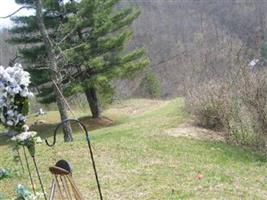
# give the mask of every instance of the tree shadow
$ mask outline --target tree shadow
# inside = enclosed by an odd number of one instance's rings
[[[90,116],[85,116],[78,119],[85,125],[89,132],[93,130],[99,129],[112,126],[115,125],[113,121],[106,117],[99,118],[95,119]],[[43,139],[48,138],[53,136],[56,127],[59,123],[60,122],[53,123],[49,123],[44,122],[40,123],[36,123],[30,126],[30,131],[36,131],[41,138]],[[10,137],[4,136],[5,135],[0,135],[0,146],[5,145],[11,144]],[[79,123],[71,122],[71,126],[73,131],[73,135],[83,131],[78,124]],[[63,132],[61,127],[58,131],[59,134]]]

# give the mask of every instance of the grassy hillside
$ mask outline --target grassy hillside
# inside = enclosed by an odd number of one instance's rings
[[[127,101],[113,106],[103,113],[108,119],[112,119],[113,123],[106,123],[102,126],[100,122],[93,121],[88,118],[83,118],[87,124],[95,129],[91,133],[91,137],[94,148],[95,157],[104,195],[104,199],[125,200],[131,199],[135,200],[191,199],[266,199],[267,193],[267,184],[266,180],[267,164],[264,157],[246,150],[219,142],[191,139],[184,137],[173,137],[164,133],[168,129],[173,128],[186,121],[188,118],[183,111],[183,101],[179,99],[168,101],[138,100]],[[47,190],[52,178],[47,168],[61,158],[68,159],[72,164],[74,172],[74,178],[86,199],[97,199],[97,191],[91,166],[88,160],[88,154],[84,137],[76,128],[75,142],[68,144],[62,143],[62,134],[55,148],[49,148],[44,144],[38,145],[37,158]],[[12,178],[0,180],[0,192],[4,192],[9,200],[14,193],[14,189],[17,183],[21,183],[30,186],[27,176],[22,174]],[[1,142],[0,151],[0,167],[18,169],[17,165],[12,161],[12,155],[7,143],[3,142],[4,138],[0,137]],[[42,118],[48,123],[41,126],[50,126],[51,130],[55,124],[47,119],[56,118],[54,113],[50,113]],[[51,135],[46,128],[42,127],[40,134],[44,137]]]

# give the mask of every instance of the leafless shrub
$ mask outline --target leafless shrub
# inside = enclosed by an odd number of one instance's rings
[[[227,141],[245,145],[253,146],[259,149],[265,148],[267,128],[267,79],[266,75],[267,71],[263,69],[254,71],[246,67],[240,67],[240,69],[231,79],[211,80],[189,91],[187,95],[187,108],[195,117],[197,124],[204,127],[224,131]]]
[[[188,92],[187,97],[187,105],[188,111],[194,114],[196,121],[196,123],[200,126],[212,129],[221,129],[223,126],[223,117],[221,116],[225,107],[226,103],[224,100],[226,99],[224,96],[228,94],[227,89],[224,84],[217,84],[216,81],[210,81],[208,82],[203,84],[197,88],[193,89],[193,90]]]

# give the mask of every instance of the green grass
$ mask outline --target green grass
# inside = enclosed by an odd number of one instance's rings
[[[98,127],[91,132],[91,138],[95,149],[94,153],[104,195],[104,199],[125,200],[131,199],[135,200],[192,199],[266,199],[267,193],[267,163],[265,157],[254,152],[220,142],[196,140],[182,137],[172,137],[164,134],[164,130],[175,127],[186,121],[188,117],[183,111],[183,99],[178,99],[167,102],[155,102],[147,100],[132,100],[119,105],[115,105],[106,111],[105,115],[114,120],[114,126]],[[52,178],[47,168],[54,164],[56,160],[63,158],[71,161],[74,171],[74,178],[86,199],[97,199],[97,191],[91,165],[88,165],[88,154],[84,136],[77,132],[74,137],[76,142],[70,144],[62,143],[62,136],[54,149],[48,147],[43,144],[38,146],[37,153],[37,159],[47,189]],[[14,194],[14,189],[17,183],[30,184],[26,174],[12,178],[0,180],[0,193],[5,193],[9,200]],[[0,148],[0,167],[19,169],[18,165],[13,162],[9,146],[2,144]],[[145,111],[137,109],[145,106]],[[134,111],[129,108],[135,107]]]

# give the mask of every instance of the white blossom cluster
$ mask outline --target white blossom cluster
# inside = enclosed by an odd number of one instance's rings
[[[33,194],[28,190],[21,184],[18,184],[16,188],[17,198],[16,196],[13,200],[21,199],[30,200],[36,200],[40,199],[43,194],[41,192],[37,192],[36,195]]]
[[[11,176],[11,170],[3,168],[0,168],[0,180],[7,177]]]
[[[15,97],[16,95],[20,95],[22,97],[30,97],[33,95],[28,89],[28,87],[30,83],[30,75],[28,72],[24,71],[21,65],[20,64],[16,64],[12,67],[8,67],[6,68],[2,66],[0,66],[0,109],[2,112],[4,108],[6,111],[4,116],[1,115],[1,121],[5,123],[9,126],[14,126],[18,123],[20,122],[24,122],[27,118],[22,114],[18,112],[17,107],[14,103]]]
[[[11,140],[16,142],[20,144],[24,144],[26,142],[30,141],[34,141],[36,143],[42,143],[42,139],[38,136],[37,138],[37,132],[33,131],[28,131],[29,129],[30,128],[26,125],[23,126],[24,132],[21,133],[11,138]]]
[[[35,137],[37,134],[37,132],[33,131],[26,131],[24,132],[23,132],[11,138],[12,141],[21,142],[23,142],[30,139]]]

